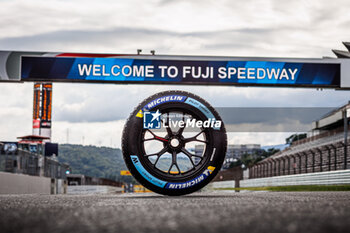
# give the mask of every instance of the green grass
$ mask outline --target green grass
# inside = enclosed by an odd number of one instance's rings
[[[239,188],[215,188],[215,190],[234,190],[239,191],[239,190],[260,191],[271,191],[278,192],[299,191],[350,191],[350,185],[297,185],[295,186],[279,186],[259,187]]]

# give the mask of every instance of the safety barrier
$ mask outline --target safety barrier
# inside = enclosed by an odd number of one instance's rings
[[[240,183],[240,187],[254,187],[277,186],[281,186],[304,185],[329,185],[350,184],[350,170],[337,170],[339,171],[320,172],[305,174],[290,175],[271,177],[253,179],[241,180]],[[213,182],[212,185],[213,188],[235,188],[235,181],[223,181],[221,182]]]

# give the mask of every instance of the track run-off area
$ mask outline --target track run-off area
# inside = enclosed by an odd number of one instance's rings
[[[164,196],[151,193],[141,194],[69,195],[0,195],[0,224],[2,232],[41,232],[45,233],[50,232],[136,232],[257,232],[347,232],[350,226],[350,192],[251,192],[212,191],[208,192],[198,192],[187,196],[175,197]]]

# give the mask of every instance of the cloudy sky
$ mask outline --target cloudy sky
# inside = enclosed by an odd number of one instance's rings
[[[268,0],[257,1],[243,0],[153,0],[149,1],[135,0],[122,1],[108,0],[101,1],[83,0],[0,0],[0,50],[11,50],[69,52],[133,53],[140,47],[146,53],[153,49],[159,54],[210,55],[241,56],[300,57],[312,57],[333,56],[331,49],[343,49],[341,42],[350,40],[350,1],[328,1],[318,0],[296,1]],[[90,84],[61,84],[55,83],[53,93],[53,141],[64,143],[88,144],[120,147],[121,133],[125,119],[137,104],[148,96],[162,90],[175,89],[186,90],[199,95],[216,107],[336,107],[345,104],[350,98],[349,92],[329,90],[318,91],[313,89],[219,87],[122,85]],[[0,140],[14,140],[19,136],[31,133],[32,115],[33,84],[8,84],[0,83]],[[259,143],[266,145],[283,143],[287,133],[230,133],[229,138],[230,143]]]

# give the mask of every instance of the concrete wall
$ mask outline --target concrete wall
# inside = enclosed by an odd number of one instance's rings
[[[79,185],[77,186],[68,186],[67,189],[67,194],[98,194],[117,193],[121,193],[123,189],[120,187],[109,186],[97,185]]]
[[[278,176],[272,177],[242,180],[240,182],[239,187],[255,187],[278,186],[306,185],[331,185],[350,184],[350,170],[340,170],[338,171],[320,172],[314,173],[302,174],[282,176]],[[233,181],[222,181],[220,182],[212,182],[211,185],[212,188],[234,188],[239,186]]]
[[[240,181],[240,187],[254,187],[277,186],[281,186],[304,185],[333,185],[350,184],[350,170],[337,170],[339,171],[318,172],[303,174],[291,175],[270,177],[253,179],[244,180]]]
[[[51,194],[51,179],[46,177],[31,176],[27,175],[10,173],[0,172],[0,194]]]

